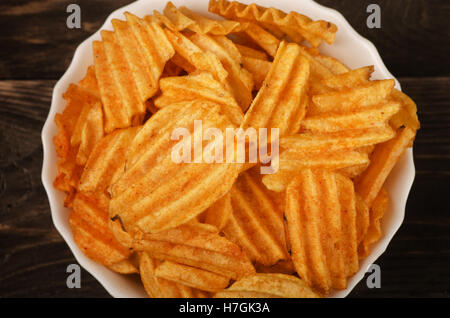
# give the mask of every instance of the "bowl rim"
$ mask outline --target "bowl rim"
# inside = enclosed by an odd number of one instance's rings
[[[141,16],[135,9],[145,4],[150,6],[151,11],[157,5],[166,4],[166,0],[147,1],[143,0],[137,0],[112,12],[98,30],[79,44],[67,69],[55,85],[53,89],[51,106],[46,120],[42,129],[41,136],[43,148],[43,158],[41,179],[48,198],[53,222],[56,229],[69,247],[77,262],[99,282],[112,297],[146,297],[142,286],[134,291],[129,289],[135,285],[127,285],[125,278],[121,281],[128,286],[124,288],[117,288],[110,278],[116,275],[126,276],[122,274],[114,273],[106,267],[93,261],[83,254],[74,241],[70,229],[67,231],[62,219],[69,210],[61,205],[61,197],[62,193],[53,187],[54,176],[50,173],[56,171],[55,155],[56,156],[53,140],[55,125],[53,120],[56,113],[64,109],[66,103],[61,104],[61,96],[68,84],[76,81],[74,73],[80,62],[81,55],[86,53],[87,49],[92,56],[91,45],[92,41],[100,39],[100,30],[111,29],[111,22],[113,18],[121,17],[123,12],[129,11]],[[403,172],[409,174],[403,180],[401,191],[403,195],[397,207],[401,211],[389,229],[389,233],[383,233],[383,237],[376,243],[377,249],[372,246],[370,255],[360,262],[360,269],[356,274],[349,278],[347,289],[340,291],[335,291],[329,296],[339,298],[346,297],[362,279],[369,266],[383,254],[395,234],[403,223],[407,201],[415,176],[415,171],[412,148],[409,148],[401,159]],[[337,22],[339,30],[346,30],[347,35],[351,36],[353,41],[358,41],[364,45],[378,71],[383,78],[391,78],[395,80],[397,89],[401,90],[400,83],[387,69],[377,49],[373,43],[359,34],[350,24],[341,13],[334,9],[322,5],[312,0],[303,0],[294,4],[296,8],[305,7],[318,11],[320,16],[325,15],[332,18],[333,23]],[[271,2],[267,0],[237,0],[243,3],[256,3],[266,6],[271,6]],[[182,5],[189,0],[171,0],[176,5]],[[279,1],[273,6],[281,8],[283,1]],[[400,162],[393,170],[399,170]],[[204,0],[206,6],[209,0]]]

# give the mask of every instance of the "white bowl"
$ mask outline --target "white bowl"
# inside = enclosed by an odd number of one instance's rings
[[[51,107],[42,132],[43,150],[44,154],[42,174],[42,181],[48,196],[54,224],[57,229],[69,246],[79,264],[95,277],[113,297],[147,297],[140,282],[135,275],[129,276],[118,274],[91,260],[81,252],[75,243],[70,229],[68,220],[69,210],[63,207],[64,194],[54,188],[52,184],[57,174],[57,158],[52,139],[57,130],[53,120],[56,113],[62,112],[65,106],[65,102],[62,96],[70,83],[78,82],[85,74],[87,67],[93,63],[92,42],[100,39],[99,30],[82,43],[77,48],[69,68],[54,87]],[[286,12],[295,11],[305,14],[314,19],[321,19],[329,21],[339,26],[335,43],[331,45],[323,44],[320,49],[323,53],[337,58],[353,69],[368,65],[375,65],[374,79],[384,79],[393,78],[392,74],[386,68],[374,45],[355,31],[341,14],[334,10],[320,5],[311,0],[295,1],[291,0],[279,0],[275,3],[271,0],[240,0],[246,3],[254,2],[267,7],[274,6]],[[364,276],[367,269],[384,252],[392,238],[403,222],[407,198],[415,176],[412,149],[408,149],[390,175],[386,183],[386,187],[392,199],[388,212],[382,220],[383,237],[372,248],[371,254],[361,262],[359,272],[349,279],[348,289],[333,292],[329,297],[345,297]],[[114,17],[123,19],[123,12],[128,11],[141,17],[152,13],[154,9],[162,11],[167,1],[163,0],[140,0],[117,10],[112,13],[101,28],[112,30],[111,21]],[[184,5],[197,12],[207,15],[208,0],[172,0],[176,6]],[[400,89],[398,81],[395,86]]]

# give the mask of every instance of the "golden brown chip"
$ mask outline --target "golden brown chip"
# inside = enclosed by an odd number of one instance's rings
[[[271,67],[272,67],[272,63],[268,61],[256,58],[248,57],[243,55],[242,60],[243,66],[252,74],[254,82],[255,88],[257,91],[261,88]]]
[[[367,257],[370,251],[370,245],[376,242],[380,239],[382,235],[381,224],[381,219],[385,214],[388,208],[389,202],[389,196],[385,188],[381,188],[381,189],[377,196],[374,200],[370,209],[370,215],[369,226],[365,235],[359,247],[359,254],[361,259]]]
[[[148,295],[153,298],[204,298],[209,296],[209,294],[205,292],[197,290],[188,286],[157,277],[155,275],[155,271],[160,262],[161,261],[151,258],[146,252],[141,252],[139,255],[139,270],[142,282]]]
[[[231,286],[225,290],[214,295],[215,298],[318,298],[321,296],[312,290],[304,281],[294,276],[283,274],[274,274],[266,273],[264,274],[257,274],[249,276],[237,281]]]
[[[114,237],[108,226],[108,203],[109,199],[104,195],[100,194],[93,195],[88,197],[80,193],[76,195],[73,205],[73,211],[70,215],[69,220],[75,242],[83,252],[90,258],[113,269],[120,263],[126,260],[130,255],[130,250],[126,247],[122,246]]]
[[[394,88],[390,97],[393,100],[401,104],[402,106],[401,110],[392,118],[390,122],[393,127],[397,129],[403,126],[409,127],[414,130],[420,129],[420,123],[417,116],[417,106],[413,100],[409,97],[400,91]]]
[[[377,196],[390,172],[413,140],[415,136],[415,130],[405,127],[407,128],[400,128],[397,132],[397,136],[391,140],[377,146],[374,151],[371,157],[371,163],[367,169],[355,182],[356,191],[359,193],[368,206],[371,206],[373,201]]]
[[[297,44],[289,44],[282,42],[276,56],[268,75],[262,87],[245,115],[243,124],[241,126],[244,130],[250,127],[256,128],[279,128],[279,135],[282,136],[298,132],[299,127],[299,123],[304,116],[306,111],[304,102],[306,94],[306,88],[309,75],[309,62],[301,56],[300,50]]]
[[[198,100],[180,105],[176,104],[163,108],[150,118],[135,137],[128,151],[125,174],[115,184],[111,190],[112,198],[110,208],[111,217],[118,215],[127,231],[132,232],[138,228],[146,232],[158,232],[185,223],[201,213],[229,191],[241,168],[241,164],[225,163],[225,156],[220,164],[216,160],[211,163],[205,161],[207,157],[214,159],[215,154],[226,153],[225,142],[206,139],[200,145],[196,140],[200,133],[204,133],[209,128],[217,128],[225,135],[226,128],[236,128],[221,111],[220,105],[204,100]]]
[[[235,1],[231,2],[224,0],[210,0],[209,5],[209,11],[220,15],[229,19],[241,19],[263,23],[272,25],[290,30],[293,34],[297,34],[308,41],[313,47],[318,47],[324,39],[329,44],[334,42],[337,27],[332,23],[324,21],[314,21],[307,17],[296,12],[292,12],[288,14],[274,8],[267,8],[254,4],[246,5]]]
[[[156,269],[154,273],[156,277],[171,281],[204,291],[211,292],[217,292],[222,290],[228,286],[230,279],[224,276],[212,272],[189,266],[169,261],[163,261]]]
[[[194,12],[183,6],[178,8],[169,1],[164,9],[164,15],[172,22],[173,26],[177,31],[181,31],[185,29],[188,29],[194,32],[201,34],[226,35],[232,32],[239,32],[246,27],[237,21],[220,20],[210,19]]]
[[[218,230],[212,230],[211,226],[202,224],[187,224],[154,234],[145,234],[139,233],[135,240],[134,245],[135,250],[140,251],[145,251],[154,258],[168,260],[182,264],[212,272],[235,280],[245,276],[253,274],[255,270],[247,256],[240,247],[219,234]]]
[[[231,195],[229,191],[227,194],[213,204],[203,213],[202,218],[204,223],[214,225],[218,230],[222,230],[228,222],[232,212]]]
[[[241,54],[242,57],[248,57],[261,60],[268,61],[268,55],[264,52],[260,50],[255,49],[251,47],[240,44],[235,43],[236,48],[238,49]]]
[[[284,233],[283,216],[283,211],[273,199],[274,194],[267,190],[261,181],[261,177],[258,170],[253,170],[242,172],[230,191],[232,211],[228,221],[222,230],[227,238],[242,247],[251,260],[267,266],[273,265],[279,261],[288,259],[286,244]]]
[[[346,279],[358,270],[355,194],[351,180],[336,174],[327,172],[323,170],[303,170],[292,180],[287,189],[287,198],[286,215],[289,238],[293,262],[301,278],[309,285],[320,289],[325,293],[329,292],[330,288],[346,289]]]

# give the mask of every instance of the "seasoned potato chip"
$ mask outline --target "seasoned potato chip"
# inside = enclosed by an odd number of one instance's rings
[[[232,211],[228,221],[222,230],[226,237],[243,248],[251,260],[267,266],[273,265],[279,261],[288,259],[288,255],[285,241],[283,219],[283,211],[272,198],[273,194],[268,191],[261,182],[258,170],[242,172],[230,191]]]
[[[231,202],[231,195],[229,191],[225,196],[220,199],[213,204],[206,210],[202,216],[204,223],[214,225],[218,230],[222,230],[226,225],[228,223],[232,213],[233,213],[233,208]]]
[[[225,290],[214,295],[215,298],[318,298],[321,296],[306,285],[302,280],[294,276],[282,274],[268,274],[256,274],[242,279],[236,282],[230,287]]]
[[[212,231],[210,227],[206,227],[202,224],[188,224],[154,234],[141,234],[136,237],[134,244],[135,251],[144,251],[155,258],[168,260],[182,264],[212,272],[235,280],[245,276],[253,274],[255,270],[247,256],[240,247],[220,235],[218,231]]]
[[[330,288],[342,289],[346,288],[346,279],[358,270],[355,194],[351,180],[336,174],[320,170],[313,171],[305,169],[299,172],[289,185],[287,189],[287,196],[286,217],[293,262],[299,275],[308,285],[317,287],[325,293],[329,292]]]
[[[246,27],[237,21],[219,20],[210,19],[194,12],[183,6],[176,8],[169,0],[164,10],[165,16],[170,20],[177,31],[181,31],[185,29],[188,29],[194,32],[201,34],[226,35],[232,32],[240,32]]]
[[[390,172],[413,140],[415,136],[415,131],[406,127],[398,129],[396,137],[385,143],[378,145],[371,157],[371,163],[367,169],[355,182],[356,191],[359,193],[368,206],[371,206],[373,201],[377,196]]]
[[[295,44],[289,44],[282,42],[276,56],[268,75],[261,89],[244,117],[244,121],[241,127],[246,130],[248,127],[259,128],[279,128],[279,135],[282,136],[289,134],[296,133],[300,127],[296,126],[306,113],[305,105],[302,101],[305,99],[307,82],[309,75],[309,62],[301,56],[299,46]]]
[[[306,39],[312,46],[316,47],[320,45],[323,39],[330,44],[334,42],[337,27],[332,23],[324,21],[314,21],[307,17],[298,13],[294,12],[287,14],[274,8],[267,8],[254,4],[246,5],[235,1],[231,2],[224,0],[210,0],[209,5],[209,11],[220,15],[229,19],[241,19],[269,24],[279,27],[290,29],[294,34],[298,32],[301,37]]]
[[[359,254],[361,259],[368,256],[370,249],[370,245],[374,243],[380,239],[382,235],[381,226],[381,220],[384,215],[385,214],[389,204],[389,196],[384,187],[380,191],[374,200],[370,209],[369,224],[366,234],[363,239],[359,247]]]
[[[245,56],[242,58],[242,62],[246,70],[247,70],[252,74],[254,82],[255,88],[255,89],[259,90],[262,86],[271,67],[272,67],[272,63],[268,61],[256,58],[254,58]]]
[[[88,197],[81,194],[77,194],[73,204],[73,211],[70,215],[69,220],[75,241],[81,250],[92,259],[113,269],[115,265],[124,261],[130,256],[130,252],[128,248],[121,245],[115,238],[109,229],[108,224],[108,198],[99,194]]]
[[[399,128],[405,126],[410,128],[416,130],[420,129],[420,123],[417,116],[417,106],[412,99],[400,91],[394,88],[390,97],[393,100],[401,104],[402,106],[401,110],[391,119],[390,124],[395,128]]]
[[[208,293],[194,289],[185,285],[173,282],[165,279],[159,278],[155,276],[155,270],[160,263],[161,262],[152,258],[146,252],[141,252],[139,255],[139,272],[145,289],[148,295],[153,298],[203,298],[208,297]]]
[[[156,277],[168,280],[194,288],[209,292],[217,292],[222,290],[228,286],[230,278],[211,272],[197,268],[173,262],[169,261],[165,261],[156,267],[154,274]]]
[[[242,57],[248,57],[252,58],[257,59],[268,61],[268,57],[266,53],[260,50],[255,49],[247,46],[235,43],[236,48],[238,49],[241,54]]]
[[[162,108],[172,104],[187,101],[201,100],[203,99],[211,101],[221,105],[221,109],[235,125],[240,125],[243,119],[243,114],[240,107],[229,91],[225,89],[223,85],[215,79],[210,73],[204,72],[198,72],[200,73],[183,76],[172,77],[161,79],[160,84],[162,93],[159,97],[155,99],[155,104],[158,108]]]
[[[160,110],[149,119],[133,140],[127,155],[126,170],[124,175],[115,183],[111,190],[112,199],[110,206],[110,213],[111,217],[119,215],[126,230],[131,232],[138,228],[146,232],[152,232],[161,231],[184,223],[197,216],[229,191],[242,165],[231,163],[207,163],[201,157],[206,156],[208,149],[216,149],[224,153],[225,141],[221,147],[219,141],[204,140],[199,153],[195,150],[198,146],[190,147],[195,140],[190,137],[204,132],[207,128],[212,127],[219,129],[224,132],[226,128],[231,128],[235,127],[227,117],[221,113],[221,107],[217,104],[202,100],[187,103],[183,105],[173,104]],[[194,121],[202,120],[201,128],[194,133],[196,125]],[[172,137],[176,128],[181,128],[183,134]],[[177,160],[173,160],[174,156],[178,156]]]

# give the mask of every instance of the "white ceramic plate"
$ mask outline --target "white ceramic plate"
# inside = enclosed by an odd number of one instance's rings
[[[48,117],[43,128],[42,137],[44,156],[42,174],[42,181],[48,196],[54,224],[57,229],[69,246],[78,262],[82,266],[98,280],[113,297],[147,297],[137,275],[129,276],[118,274],[91,260],[81,252],[75,243],[69,225],[68,218],[69,210],[63,207],[64,194],[53,188],[52,183],[57,174],[57,158],[52,139],[57,130],[53,120],[56,113],[64,111],[65,103],[62,96],[70,83],[78,82],[85,74],[87,67],[93,63],[92,42],[100,39],[99,30],[82,43],[77,48],[69,68],[54,87],[51,106]],[[271,0],[241,0],[241,2],[248,3],[254,2],[267,7],[274,6],[286,12],[295,11],[305,14],[314,19],[321,19],[333,22],[339,27],[335,43],[331,46],[324,43],[320,48],[323,53],[337,58],[353,69],[368,65],[375,65],[374,79],[384,79],[393,78],[392,74],[387,70],[374,45],[355,31],[340,13],[320,5],[311,0],[279,0],[275,2]],[[394,169],[386,182],[387,189],[392,199],[388,212],[382,221],[383,237],[373,246],[371,254],[361,262],[359,272],[349,279],[347,290],[333,292],[329,297],[345,297],[363,277],[369,266],[384,252],[392,238],[403,222],[407,198],[415,176],[415,170],[413,161],[412,150],[408,149]],[[111,21],[114,17],[123,19],[123,12],[128,11],[141,17],[152,13],[154,9],[162,11],[166,4],[166,0],[140,0],[113,12],[107,19],[101,29],[112,30]],[[184,5],[197,12],[207,15],[208,0],[172,0],[176,6]],[[400,90],[400,84],[396,81],[396,87]]]

